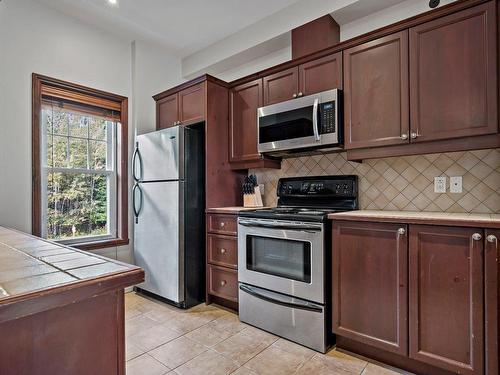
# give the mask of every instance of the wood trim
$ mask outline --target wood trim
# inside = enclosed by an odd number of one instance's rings
[[[326,56],[363,43],[389,35],[409,28],[474,6],[489,1],[497,1],[495,0],[459,0],[457,1],[412,17],[381,28],[377,29],[340,43],[332,47],[324,49],[300,58],[288,61],[278,65],[263,70],[239,79],[230,82],[228,86],[232,87],[279,72],[322,57]]]
[[[500,291],[499,278],[500,280],[500,250],[499,246],[500,236],[500,230],[485,230],[485,253],[484,257],[485,287],[485,370],[486,374],[499,374],[499,339],[500,335],[499,324],[499,313]],[[496,242],[490,242],[486,240],[490,234],[496,237]]]
[[[462,151],[495,148],[500,147],[500,134],[491,134],[471,137],[423,142],[373,148],[357,149],[351,149],[347,150],[347,160],[352,161],[360,161],[366,159],[413,155]]]
[[[229,84],[222,80],[208,74],[205,74],[188,81],[157,94],[152,96],[155,101],[157,101],[165,97],[195,85],[201,83],[205,81],[211,82],[223,87],[228,88]]]
[[[83,249],[92,249],[129,244],[128,231],[128,98],[99,90],[33,73],[32,78],[32,234],[40,237],[42,225],[41,220],[41,186],[40,145],[40,115],[43,92],[59,92],[71,97],[70,93],[74,91],[74,97],[81,99],[85,97],[94,97],[92,104],[101,103],[108,104],[114,101],[113,108],[119,108],[120,116],[117,139],[119,140],[117,147],[117,173],[118,177],[117,188],[117,238],[110,241],[96,242],[74,246]]]
[[[43,83],[41,92],[42,96],[46,96],[59,99],[66,101],[80,103],[85,105],[94,106],[100,108],[105,108],[110,110],[119,111],[121,110],[120,101],[110,100],[111,99],[102,98],[93,94],[88,94],[72,90],[71,88],[63,88],[55,86],[51,86],[45,83]]]
[[[125,302],[124,289],[115,292],[117,297],[116,314],[117,312],[117,339],[118,343],[117,348],[117,375],[126,375],[126,351],[125,328]]]

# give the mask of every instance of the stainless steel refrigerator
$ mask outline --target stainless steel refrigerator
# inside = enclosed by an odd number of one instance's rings
[[[137,264],[145,270],[145,282],[136,287],[138,291],[154,295],[180,307],[187,308],[204,301],[205,289],[205,263],[204,178],[204,127],[199,124],[191,127],[178,126],[137,136],[132,162],[134,185],[132,193],[134,216],[134,255]]]

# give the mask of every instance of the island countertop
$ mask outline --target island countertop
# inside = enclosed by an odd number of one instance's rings
[[[141,268],[48,241],[14,230],[0,227],[0,330],[3,338],[0,342],[0,374],[5,375],[27,375],[39,373],[42,368],[44,374],[63,375],[70,373],[76,375],[94,374],[125,375],[125,341],[124,288],[144,281],[144,272]]]
[[[98,284],[107,281],[113,280],[115,285],[120,285],[124,288],[142,281],[144,277],[144,273],[141,268],[51,242],[14,230],[0,227],[0,305],[29,298],[41,297],[60,290],[69,290],[94,283]]]

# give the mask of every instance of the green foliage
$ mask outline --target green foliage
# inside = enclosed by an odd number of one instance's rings
[[[85,173],[93,169],[106,170],[106,163],[107,147],[106,138],[108,122],[104,119],[82,115],[57,108],[52,108],[46,111],[46,122],[47,156],[46,160],[47,172],[47,238],[56,239],[107,234],[108,214],[108,178],[113,178],[103,174]],[[72,171],[51,170],[52,167],[57,168],[78,168],[83,173],[76,173]]]

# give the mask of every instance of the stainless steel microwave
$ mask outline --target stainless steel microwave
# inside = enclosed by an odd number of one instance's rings
[[[272,105],[258,108],[257,114],[258,118],[258,149],[259,153],[276,154],[282,154],[322,148],[334,149],[340,148],[342,143],[340,106],[341,93],[339,89],[334,89]]]

